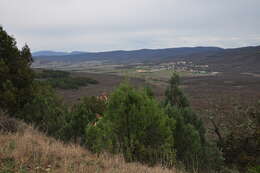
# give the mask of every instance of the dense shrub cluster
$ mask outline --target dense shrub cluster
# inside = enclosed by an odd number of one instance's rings
[[[53,87],[55,88],[66,89],[78,89],[79,87],[86,86],[89,84],[97,84],[98,82],[96,80],[84,77],[74,77],[76,78],[69,77],[71,78],[66,78],[52,79],[48,79],[47,82],[48,83]]]
[[[114,138],[116,148],[120,153],[121,151],[127,161],[137,161],[153,165],[159,162],[168,166],[170,166],[174,163],[175,153],[173,146],[173,137],[170,130],[174,129],[174,121],[168,118],[167,116],[154,98],[149,97],[143,90],[139,91],[127,84],[122,84],[111,96],[104,118],[104,122],[108,125],[111,130],[111,134]]]
[[[215,127],[215,131],[218,132],[218,144],[219,148],[223,151],[223,155],[225,159],[225,164],[231,168],[235,167],[242,172],[244,172],[251,167],[256,165],[260,165],[260,103],[248,106],[249,107],[244,108],[240,106],[235,106],[237,107],[234,111],[230,113],[230,119],[227,118],[226,121],[228,121],[227,125],[221,126],[213,120],[212,121]]]
[[[46,132],[50,135],[57,137],[63,137],[63,131],[64,127],[66,124],[66,117],[68,113],[67,107],[63,104],[61,99],[57,97],[54,90],[48,85],[44,83],[35,81],[34,86],[34,98],[23,107],[16,115],[16,117],[23,120],[28,123],[32,123],[36,125],[39,129]]]
[[[77,141],[77,139],[81,141],[84,139],[85,135],[85,129],[90,126],[93,126],[103,115],[106,108],[106,102],[103,100],[96,98],[98,97],[91,96],[93,97],[86,97],[78,104],[73,107],[67,120],[68,124],[67,128],[68,130],[67,135],[69,135],[69,138],[74,139],[74,141]]]
[[[71,77],[69,72],[54,70],[44,70],[41,72],[36,73],[36,79],[42,80],[49,84],[50,85],[55,88],[66,89],[78,89],[79,87],[86,86],[89,84],[98,84],[98,81],[95,80],[87,77]]]
[[[42,79],[57,78],[66,78],[70,76],[70,73],[65,71],[53,70],[42,70],[41,72],[37,72],[36,74],[36,78]]]

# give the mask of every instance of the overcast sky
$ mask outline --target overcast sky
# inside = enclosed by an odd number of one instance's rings
[[[43,50],[48,50],[69,51],[73,50],[92,51],[101,51],[122,49],[126,50],[146,48],[160,48],[190,46],[218,46],[227,48],[260,45],[260,0],[0,0],[0,23],[7,31],[7,32],[15,37],[18,43],[19,47],[26,43],[31,47],[32,51]]]

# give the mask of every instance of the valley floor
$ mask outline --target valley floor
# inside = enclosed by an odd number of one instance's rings
[[[233,113],[236,106],[241,105],[245,106],[254,104],[260,100],[260,77],[258,76],[241,73],[221,73],[213,76],[181,77],[181,86],[190,101],[191,105],[203,120],[206,127],[210,130],[212,125],[209,119],[209,113],[212,113],[216,115],[216,121],[226,123],[224,115]],[[65,102],[71,105],[79,102],[81,97],[88,96],[97,96],[103,93],[111,93],[119,84],[125,80],[129,80],[131,84],[139,88],[143,87],[147,85],[151,86],[157,99],[163,100],[165,90],[167,86],[167,78],[156,78],[156,80],[151,80],[143,78],[133,78],[101,73],[103,74],[80,72],[73,72],[73,76],[83,76],[92,78],[98,80],[99,84],[80,88],[77,90],[65,90],[57,89],[59,95],[63,97]]]

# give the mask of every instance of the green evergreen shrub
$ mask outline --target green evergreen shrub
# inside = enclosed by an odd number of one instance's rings
[[[31,102],[25,104],[24,108],[20,110],[17,114],[17,118],[21,119],[28,123],[32,123],[36,126],[42,131],[46,131],[48,134],[59,138],[63,138],[64,135],[63,130],[66,125],[66,116],[68,115],[68,111],[66,105],[62,104],[62,100],[58,98],[53,89],[49,86],[41,82],[39,82],[35,81],[33,90],[34,96]]]
[[[85,130],[85,146],[91,151],[98,154],[102,152],[119,153],[119,147],[115,137],[111,130],[111,125],[109,121],[108,122],[105,118],[101,118],[103,119],[98,120],[95,125],[88,125]]]
[[[75,140],[78,138],[78,139],[82,139],[85,135],[85,131],[86,127],[94,125],[98,120],[98,119],[102,117],[104,112],[106,108],[106,102],[103,100],[97,98],[97,97],[91,96],[93,97],[86,97],[82,99],[81,103],[74,105],[72,109],[68,118],[68,127],[69,129],[67,133],[71,135],[69,136]]]
[[[222,164],[223,160],[221,153],[214,144],[210,144],[206,141],[205,134],[205,129],[202,121],[193,111],[190,107],[187,99],[179,87],[180,83],[179,77],[175,72],[169,81],[169,85],[165,93],[166,97],[164,104],[166,113],[170,118],[176,122],[176,128],[172,133],[175,143],[174,148],[176,151],[176,159],[181,162],[185,165],[186,169],[194,171],[209,170],[213,168],[217,170],[221,169]]]
[[[126,83],[119,86],[114,92],[109,100],[108,107],[105,117],[110,123],[112,132],[116,138],[116,142],[118,142],[119,150],[123,153],[125,160],[130,162],[135,161],[152,165],[159,163],[169,166],[172,166],[175,159],[175,152],[173,146],[173,138],[171,134],[174,127],[174,121],[168,118],[165,114],[163,110],[155,100],[149,96],[142,90],[138,91]]]

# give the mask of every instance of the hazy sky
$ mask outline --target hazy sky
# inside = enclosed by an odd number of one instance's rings
[[[94,51],[100,51],[122,49],[127,50],[131,49],[176,47],[187,46],[209,46],[236,47],[260,45],[260,0],[0,0],[0,23],[8,32],[16,38],[19,46],[27,42],[33,51],[40,50],[50,50],[69,51],[73,50]]]

